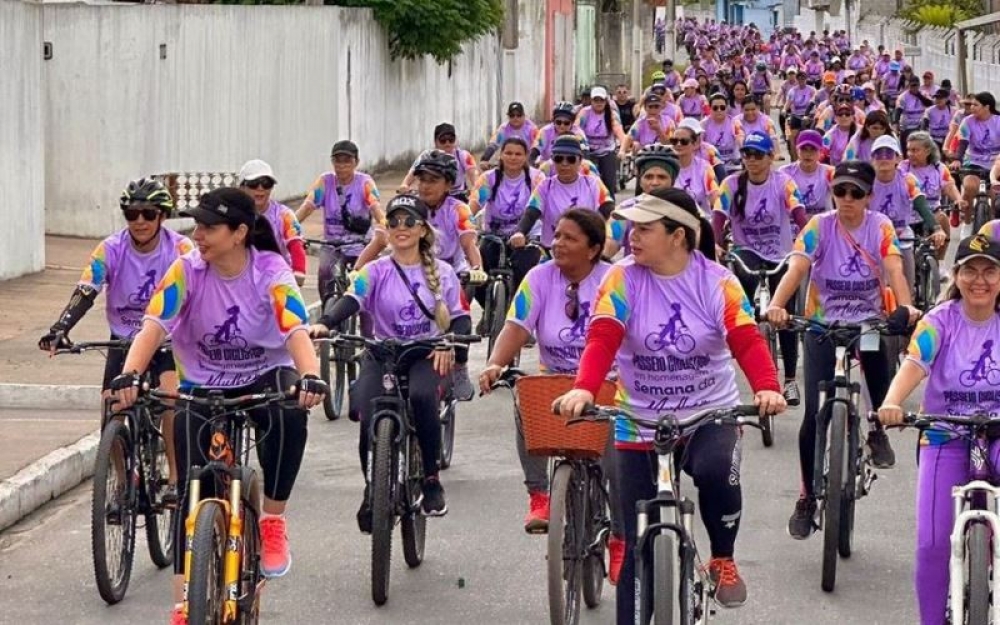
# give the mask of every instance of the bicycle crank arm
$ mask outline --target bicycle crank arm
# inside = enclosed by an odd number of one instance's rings
[[[870,493],[872,484],[878,479],[878,474],[868,465],[866,465],[864,479],[862,480],[861,491],[858,495],[858,499],[867,495]]]

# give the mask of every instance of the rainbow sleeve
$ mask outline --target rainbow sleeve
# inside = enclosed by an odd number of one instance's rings
[[[615,241],[619,246],[623,245],[627,228],[627,221],[622,219],[616,219],[612,218],[607,222],[606,231],[606,237],[611,240]]]
[[[793,212],[798,208],[803,206],[803,203],[800,191],[793,179],[789,178],[786,182],[785,186],[786,206],[789,213]]]
[[[370,293],[372,284],[370,272],[371,272],[371,264],[368,264],[360,270],[356,272],[353,280],[348,290],[348,294],[353,296],[360,301],[364,301]]]
[[[942,183],[942,188],[950,183],[954,182],[954,178],[950,172],[949,167],[942,166],[941,169],[942,175],[941,181]]]
[[[627,324],[631,312],[627,290],[627,283],[624,266],[615,265],[608,272],[602,281],[598,291],[594,313],[594,317],[602,316],[614,318],[623,324]]]
[[[102,241],[91,253],[90,261],[83,271],[79,281],[79,285],[87,285],[99,291],[107,281],[107,253],[105,243]]]
[[[170,323],[176,321],[186,297],[186,282],[185,265],[182,259],[177,259],[171,265],[156,289],[148,305],[146,314],[168,325],[168,330]]]
[[[735,191],[731,187],[729,183],[729,178],[726,178],[719,187],[719,195],[714,206],[714,210],[722,212],[728,216],[733,205]]]
[[[373,179],[369,178],[365,182],[362,190],[364,205],[369,208],[370,208],[377,204],[380,200],[380,195],[376,184]]]
[[[470,196],[470,201],[477,209],[477,211],[482,209],[489,199],[491,188],[488,182],[488,174],[481,174],[478,179],[476,184]]]
[[[472,215],[471,210],[467,204],[463,203],[456,204],[457,228],[459,234],[475,231],[475,227],[472,221]]]
[[[543,213],[543,204],[540,191],[542,185],[540,184],[533,190],[528,202],[526,209],[533,209]]]
[[[286,208],[281,214],[282,223],[283,237],[286,242],[302,238],[302,228],[300,223],[291,209]]]
[[[941,341],[940,332],[929,317],[919,321],[913,334],[908,349],[908,357],[929,368],[940,351]]]
[[[187,237],[183,237],[177,242],[176,249],[178,256],[181,256],[188,253],[194,249],[194,245],[192,241]]]
[[[814,256],[818,248],[820,227],[819,216],[813,216],[802,230],[796,239],[793,246],[794,251],[806,254],[810,257]]]
[[[325,197],[325,184],[323,176],[320,176],[314,183],[307,194],[307,198],[311,199],[314,205],[318,207],[323,204]]]
[[[705,167],[705,178],[704,187],[707,193],[711,194],[719,190],[719,185],[713,167]]]
[[[522,324],[528,323],[536,309],[537,300],[531,286],[531,277],[530,273],[521,283],[514,297],[511,302],[507,315],[508,320],[519,322]]]
[[[968,117],[961,122],[959,126],[957,135],[960,141],[969,141],[971,138],[971,129],[968,122]]]
[[[593,177],[598,185],[596,189],[597,193],[595,210],[602,205],[608,202],[614,202],[608,189],[601,179],[600,180],[599,174]]]
[[[883,259],[891,255],[901,255],[899,242],[894,228],[891,222],[887,220],[880,226],[881,241],[880,246],[880,254]]]
[[[738,280],[732,275],[727,275],[720,283],[723,299],[723,323],[727,334],[740,326],[755,324],[753,308]]]
[[[301,327],[307,322],[308,316],[302,296],[298,288],[293,285],[284,283],[277,283],[271,287],[270,292],[272,305],[279,330],[286,337],[294,330]]]
[[[917,178],[914,174],[910,173],[905,175],[907,196],[911,201],[919,197],[924,195],[924,193]]]

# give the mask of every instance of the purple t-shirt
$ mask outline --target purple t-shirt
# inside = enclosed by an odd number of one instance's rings
[[[680,169],[674,186],[685,191],[691,196],[707,215],[711,209],[711,193],[717,190],[717,182],[713,169],[707,160],[695,156],[689,165]]]
[[[471,218],[471,211],[468,205],[453,197],[449,196],[444,199],[441,205],[430,211],[429,220],[437,235],[437,257],[450,265],[457,271],[462,271],[468,268],[468,262],[460,242],[462,237],[477,237]]]
[[[876,178],[873,184],[869,210],[877,211],[889,217],[897,231],[902,236],[912,237],[912,233],[904,234],[911,223],[915,221],[915,212],[913,208],[913,202],[923,194],[918,181],[914,175],[905,173],[897,169],[893,180],[889,182],[882,182]]]
[[[577,291],[577,318],[574,322],[567,314],[567,306],[571,304],[567,291],[570,283],[556,264],[549,262],[535,267],[527,273],[512,301],[507,316],[507,321],[518,325],[536,336],[539,348],[540,371],[555,373],[569,373],[577,371],[586,340],[586,333],[600,283],[612,265],[600,261],[585,279],[580,282]]]
[[[851,137],[849,129],[845,130],[835,124],[824,136],[823,143],[829,154],[830,163],[835,166],[845,159],[845,153]]]
[[[795,241],[793,253],[805,256],[811,263],[810,283],[806,301],[805,316],[818,321],[834,321],[859,322],[884,316],[880,276],[883,270],[884,259],[891,255],[900,256],[899,245],[891,220],[880,213],[867,209],[863,222],[855,230],[849,231],[839,223],[837,212],[832,211],[815,216],[809,221]],[[849,242],[847,232],[852,236],[857,248]]]
[[[798,187],[802,203],[810,217],[831,210],[832,204],[831,185],[835,168],[830,165],[818,164],[817,169],[811,174],[804,172],[801,168],[798,162],[786,164],[778,170],[791,177]]]
[[[750,82],[751,93],[758,95],[762,95],[766,92],[771,89],[771,82],[770,77],[767,72],[755,71],[751,77]]]
[[[936,142],[941,143],[946,139],[949,132],[952,115],[951,109],[947,107],[943,108],[935,106],[926,109],[925,116],[928,122],[928,131],[931,136]]]
[[[899,125],[901,130],[912,130],[919,129],[922,119],[927,108],[918,96],[908,91],[898,97],[897,106],[900,111]]]
[[[705,97],[699,94],[689,97],[686,95],[682,95],[678,98],[677,103],[684,117],[692,117],[700,120],[704,116],[705,108],[707,104]]]
[[[928,207],[932,210],[937,210],[940,206],[943,187],[953,180],[950,172],[942,163],[938,163],[917,167],[912,165],[908,159],[900,163],[899,171],[905,174],[911,174],[916,177],[927,201]],[[916,221],[921,221],[915,211],[912,217]]]
[[[289,267],[279,255],[250,248],[244,272],[234,277],[222,277],[195,250],[175,260],[158,286],[144,317],[158,324],[170,335],[178,374],[184,387],[197,386],[211,388],[239,387],[252,383],[264,372],[279,366],[292,366],[293,362],[286,348],[286,341],[294,332],[305,331],[308,317],[303,299]]]
[[[391,256],[385,256],[364,266],[355,276],[347,294],[357,300],[364,311],[372,316],[374,335],[378,339],[392,338],[415,339],[435,337],[442,333],[435,321],[427,316],[416,302],[415,297],[419,297],[429,312],[434,313],[438,301],[444,302],[452,319],[470,314],[461,297],[461,286],[453,268],[440,260],[436,261],[440,286],[438,298],[432,294],[422,265],[399,265],[409,280],[412,290],[406,284],[395,267]]]
[[[741,174],[734,174],[727,177],[720,186],[720,193],[715,207],[729,218],[732,225],[733,242],[738,249],[745,249],[768,261],[780,262],[792,249],[791,214],[802,205],[799,191],[791,177],[779,171],[772,171],[764,183],[756,184],[747,180],[745,201],[742,215],[736,215],[735,199]]]
[[[288,243],[294,240],[302,240],[302,228],[294,212],[287,206],[272,199],[268,202],[268,206],[262,214],[267,220],[271,227],[281,255],[287,263],[291,264],[291,257],[288,251]]]
[[[1000,152],[1000,115],[993,115],[988,119],[984,121],[978,119],[974,116],[970,115],[961,122],[958,133],[961,141],[968,141],[968,147],[965,154],[965,165],[976,165],[989,170]]]
[[[517,176],[512,178],[503,174],[502,169],[498,168],[481,175],[472,195],[482,214],[481,223],[484,231],[508,238],[516,231],[516,227],[526,208],[534,187],[544,179],[545,175],[537,169],[529,168],[526,177],[523,171]],[[491,199],[495,187],[496,191],[495,198]],[[497,187],[498,176],[502,177]]]
[[[579,175],[573,183],[564,183],[554,176],[544,180],[536,186],[528,203],[528,207],[538,210],[541,214],[542,228],[541,243],[548,248],[552,245],[556,225],[560,216],[571,208],[588,208],[596,211],[604,203],[610,201],[610,193],[598,177]]]
[[[90,261],[77,284],[89,287],[99,292],[106,286],[105,310],[110,329],[114,336],[125,339],[132,338],[141,328],[143,316],[157,285],[175,260],[194,249],[192,242],[186,237],[162,226],[157,247],[152,251],[143,253],[136,250],[128,230],[124,229],[104,239],[91,253]]]
[[[737,148],[734,122],[732,117],[727,116],[722,122],[717,122],[709,116],[700,122],[705,132],[705,136],[704,140],[713,145],[717,148],[719,156],[722,160],[727,162],[735,160],[739,157]]]
[[[322,210],[324,222],[324,239],[328,241],[341,241],[349,237],[369,241],[375,229],[382,227],[371,218],[371,208],[379,203],[379,193],[374,181],[368,174],[357,172],[347,185],[339,185],[336,176],[333,172],[327,172],[318,178],[311,188],[308,195],[316,206]],[[368,221],[369,227],[362,231],[359,227],[357,232],[348,230],[344,225],[343,214],[345,209],[350,217],[359,218]],[[360,243],[342,249],[345,255],[355,257],[360,254],[365,244]]]
[[[613,128],[608,126],[605,112],[598,112],[588,106],[580,111],[577,120],[587,138],[590,151],[595,155],[602,155],[614,150],[616,139]],[[616,119],[620,123],[617,112],[612,108],[610,115],[613,127]]]
[[[684,271],[674,276],[658,276],[629,257],[615,264],[606,274],[600,286],[594,310],[594,318],[612,318],[624,326],[625,335],[616,357],[618,372],[616,404],[640,417],[651,419],[666,413],[673,414],[682,422],[695,412],[713,407],[729,407],[740,403],[735,371],[726,339],[729,333],[741,326],[754,324],[752,308],[739,282],[729,270],[694,251]],[[626,445],[652,442],[651,431],[639,429],[629,421],[621,420],[615,426],[617,443]]]
[[[804,86],[794,86],[790,88],[787,97],[788,102],[790,102],[790,114],[798,116],[805,115],[816,94],[816,89],[810,85]]]

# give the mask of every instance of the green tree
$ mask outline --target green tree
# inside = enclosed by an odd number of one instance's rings
[[[373,8],[375,18],[387,32],[392,58],[415,59],[429,54],[439,63],[444,63],[461,53],[462,45],[494,31],[501,26],[504,14],[503,0],[326,0],[327,4],[343,6]]]
[[[957,22],[984,14],[980,0],[952,0],[945,5],[941,0],[925,0],[910,4],[901,11],[900,15],[905,18],[924,25],[931,26],[950,28]]]

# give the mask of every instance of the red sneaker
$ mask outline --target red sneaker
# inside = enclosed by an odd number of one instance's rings
[[[287,537],[286,522],[283,516],[269,516],[260,520],[259,525],[261,533],[262,551],[260,564],[261,572],[264,577],[271,578],[281,577],[287,573],[291,565],[291,556]]]
[[[956,208],[951,211],[950,218],[950,224],[952,228],[957,228],[960,223],[960,210]]]
[[[525,531],[530,534],[542,534],[547,533],[549,520],[550,499],[548,493],[542,492],[533,492],[529,494],[529,510],[525,518]]]
[[[609,564],[608,579],[612,585],[617,585],[621,572],[625,557],[626,543],[624,538],[614,534],[611,534],[608,541]]]
[[[744,604],[747,598],[747,591],[745,583],[739,574],[738,569],[732,558],[712,558],[708,565],[711,578],[716,585],[715,598],[717,603],[726,608],[738,607]]]
[[[186,615],[184,612],[182,607],[175,607],[171,614],[171,618],[170,625],[188,625],[188,620]]]

